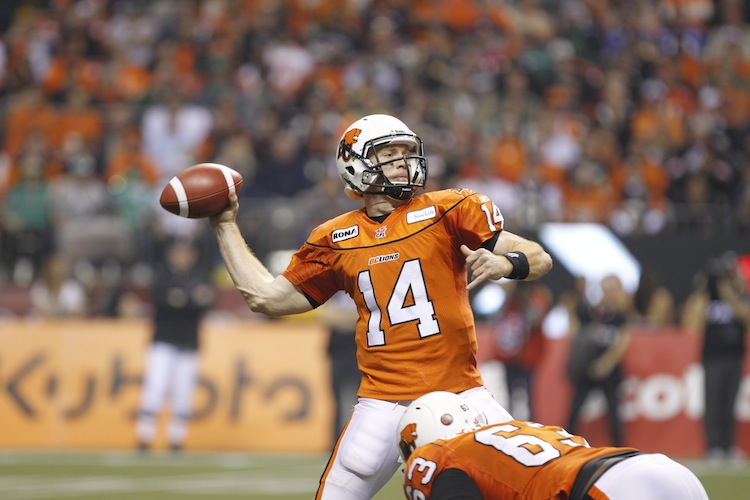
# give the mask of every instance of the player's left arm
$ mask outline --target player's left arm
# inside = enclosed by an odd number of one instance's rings
[[[502,230],[497,237],[492,251],[482,248],[473,251],[463,244],[461,250],[466,258],[466,264],[472,274],[472,279],[467,288],[471,289],[486,280],[495,280],[506,277],[513,279],[535,280],[547,274],[552,267],[552,258],[539,243],[527,239],[505,230]]]

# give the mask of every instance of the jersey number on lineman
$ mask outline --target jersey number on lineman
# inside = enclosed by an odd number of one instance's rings
[[[507,436],[502,435],[516,431],[520,428],[512,424],[499,424],[477,432],[474,437],[477,442],[492,447],[517,461],[524,466],[531,467],[541,466],[552,460],[559,458],[562,454],[551,442],[534,435],[522,434]],[[428,484],[432,479],[433,475],[437,469],[437,463],[419,457],[415,457],[407,474],[410,481],[415,470],[423,474],[421,484]],[[560,436],[555,442],[571,447],[590,446],[582,437],[583,443],[578,443],[571,439],[573,435],[561,429],[555,432]],[[412,500],[424,500],[425,496],[423,492],[408,485],[407,492],[408,497]],[[528,423],[535,427],[544,427],[540,424]]]
[[[541,466],[552,460],[561,456],[561,452],[550,443],[537,436],[522,434],[511,436],[503,436],[502,433],[512,433],[520,428],[511,424],[501,424],[475,433],[475,440],[479,443],[493,447],[499,451],[513,458],[518,462],[528,467]],[[561,436],[556,442],[572,447],[583,446],[588,447],[588,443],[581,444],[569,439],[574,436],[562,429],[555,432]]]
[[[428,295],[419,259],[405,261],[401,270],[387,305],[388,316],[392,326],[416,320],[420,337],[424,338],[440,333],[438,322],[434,318],[435,312],[433,304]],[[369,347],[385,345],[385,332],[381,327],[382,313],[375,297],[370,271],[361,271],[358,277],[358,285],[370,312],[367,335]],[[411,289],[412,301],[411,305],[405,305],[406,298]]]

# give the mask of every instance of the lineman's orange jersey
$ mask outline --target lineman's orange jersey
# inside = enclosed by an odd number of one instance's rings
[[[408,499],[429,499],[434,481],[445,469],[462,469],[473,479],[484,498],[500,500],[521,499],[542,500],[568,498],[577,474],[583,465],[594,458],[632,449],[607,447],[591,448],[583,437],[572,435],[560,427],[513,420],[505,423],[485,426],[477,430],[445,440],[439,440],[416,449],[408,459],[405,468],[405,492]]]
[[[339,290],[345,290],[355,301],[359,314],[356,331],[358,365],[363,374],[358,396],[395,401],[412,400],[428,392],[438,390],[457,392],[482,385],[475,358],[477,345],[473,316],[468,299],[465,259],[459,248],[463,243],[474,251],[503,229],[503,218],[497,207],[485,196],[466,189],[451,189],[422,194],[399,207],[382,222],[371,220],[363,209],[349,212],[318,226],[294,257],[283,275],[321,305]]]

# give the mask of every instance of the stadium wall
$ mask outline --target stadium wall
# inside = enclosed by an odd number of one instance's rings
[[[49,322],[33,321],[3,322],[0,358],[0,448],[79,449],[126,449],[136,447],[135,420],[144,364],[144,353],[150,338],[150,323],[139,321],[90,320]],[[190,426],[186,450],[249,450],[263,452],[320,452],[328,449],[331,437],[331,404],[325,349],[326,331],[315,322],[207,322],[201,334],[200,379],[195,402],[196,415]],[[165,448],[163,427],[155,448]]]
[[[145,351],[150,335],[149,322],[100,320],[50,322],[23,320],[3,322],[0,352],[0,449],[133,449],[136,442],[134,428]],[[330,395],[325,329],[315,321],[208,321],[202,333],[201,376],[196,399],[196,412],[186,444],[186,450],[208,450],[311,453],[327,452],[331,441],[332,400]],[[637,330],[624,360],[625,373],[623,413],[627,445],[686,458],[703,456],[703,424],[702,371],[699,361],[699,339],[674,330]],[[548,339],[535,384],[536,420],[565,426],[571,393],[563,372],[569,348],[567,339]],[[601,398],[589,399],[579,431],[594,445],[609,444],[606,410]],[[750,452],[750,362],[746,367],[736,408],[740,446]],[[480,352],[487,333],[480,329]],[[166,448],[162,435],[156,448]]]

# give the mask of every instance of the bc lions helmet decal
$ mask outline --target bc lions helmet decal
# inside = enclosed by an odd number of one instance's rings
[[[362,131],[357,128],[350,128],[344,135],[342,138],[339,146],[337,160],[342,160],[346,162],[351,161],[351,156],[352,146],[357,142]]]

